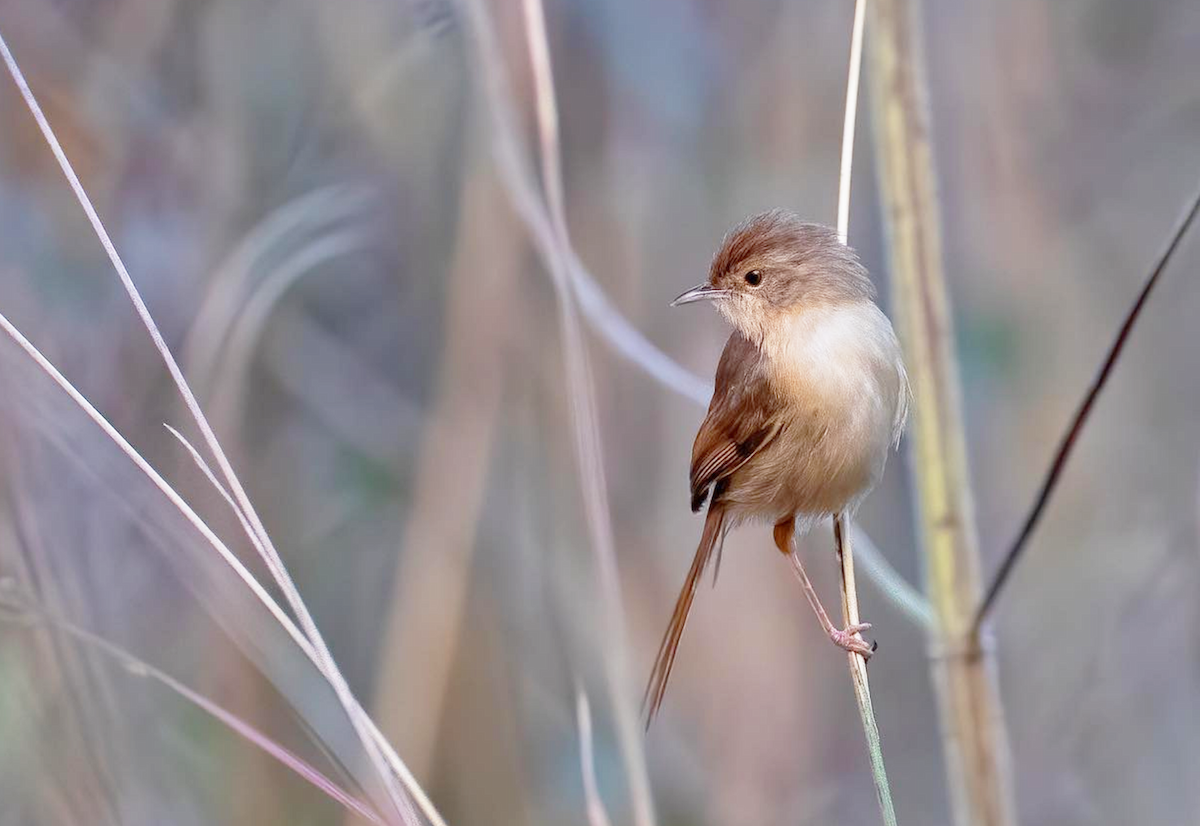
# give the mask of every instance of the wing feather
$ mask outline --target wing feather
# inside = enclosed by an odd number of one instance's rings
[[[718,366],[715,389],[708,413],[697,434],[693,449],[690,479],[692,511],[698,511],[704,503],[710,487],[733,474],[775,438],[782,429],[781,419],[776,414],[780,405],[764,374],[758,349],[738,332],[734,332],[727,343]]]

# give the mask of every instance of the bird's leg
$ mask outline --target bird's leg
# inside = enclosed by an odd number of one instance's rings
[[[813,586],[804,569],[793,541],[794,535],[794,520],[789,518],[774,525],[774,538],[776,546],[790,561],[807,599],[825,632],[835,644],[844,650],[860,654],[869,659],[875,648],[861,637],[860,632],[870,629],[870,623],[861,623],[841,629],[835,627],[819,599]]]

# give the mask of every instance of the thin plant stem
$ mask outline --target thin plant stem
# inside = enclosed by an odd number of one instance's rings
[[[299,631],[292,619],[275,601],[256,579],[179,494],[108,421],[4,315],[0,313],[0,329],[12,339],[71,399],[135,465],[217,552],[304,651],[311,652],[311,646]]]
[[[316,656],[310,644],[290,618],[255,578],[182,498],[124,438],[107,420],[1,313],[0,328],[30,357],[32,361],[58,385],[68,396],[134,464],[219,554],[315,665]],[[217,489],[225,497],[240,519],[244,518],[232,498],[219,483],[197,452],[172,428],[172,433],[182,441]]]
[[[639,826],[653,826],[655,818],[645,757],[628,688],[627,642],[615,548],[613,540],[591,370],[571,287],[571,250],[563,196],[557,108],[544,14],[540,0],[524,0],[526,40],[533,72],[544,191],[554,229],[555,255],[550,268],[558,303],[565,353],[565,372],[570,396],[574,435],[587,526],[598,569],[606,635],[603,660],[616,722],[617,740],[627,778],[635,823]]]
[[[880,733],[872,702],[868,679],[866,658],[858,652],[846,652],[856,699],[867,745],[877,800],[885,826],[896,826],[896,818],[883,756]],[[844,622],[847,627],[858,625],[861,621],[859,614],[849,519],[842,513],[834,516],[835,533],[841,573],[841,591]]]
[[[129,674],[154,680],[198,707],[237,734],[282,764],[352,813],[381,826],[384,822],[372,808],[343,789],[313,766],[260,731],[244,719],[231,712],[213,700],[193,690],[175,678],[135,656],[127,650],[108,640],[34,606],[27,605],[23,600],[17,601],[0,591],[0,604],[11,608],[33,621],[42,621],[54,628],[99,651],[122,665]]]
[[[244,408],[243,400],[248,384],[247,375],[264,329],[282,298],[297,282],[320,272],[320,268],[332,261],[366,248],[366,238],[362,230],[353,229],[328,232],[302,244],[246,292],[239,304],[236,314],[225,329],[222,341],[224,369],[216,370],[218,362],[214,362],[211,383],[217,422],[222,421],[221,412],[231,416],[233,412]]]
[[[421,811],[433,826],[448,826],[405,762],[401,760],[389,741],[385,738],[372,718],[359,706],[358,712],[368,733],[379,747],[385,760],[413,797]],[[245,529],[248,521],[236,502],[198,451],[175,429],[167,424],[167,428],[188,452],[191,458],[214,488],[227,503]],[[268,606],[285,627],[296,643],[316,667],[320,668],[316,654],[311,645],[291,620],[270,597],[266,596]],[[240,568],[245,577],[253,578],[246,569]],[[255,580],[256,592],[263,590]],[[250,534],[251,542],[256,542],[255,534]],[[0,315],[0,324],[6,321]]]
[[[579,739],[581,774],[584,788],[586,808],[589,826],[611,826],[611,822],[600,794],[596,777],[591,713],[587,695],[578,685],[576,691],[576,717]]]
[[[857,523],[852,521],[850,525],[850,533],[855,546],[855,555],[861,570],[867,573],[868,577],[899,611],[921,629],[928,631],[932,630],[935,620],[928,601],[897,572],[883,553]]]
[[[366,714],[353,696],[264,527],[155,322],[39,104],[2,35],[0,35],[0,54],[17,87],[110,260],[138,315],[150,336],[238,504],[258,539],[254,544],[297,616],[300,625],[316,656],[315,663],[335,691],[378,774],[398,817],[406,823],[417,823],[417,817],[408,798],[395,783],[398,775],[402,781],[407,773],[394,774],[395,764],[386,758],[379,742],[378,730],[367,724]],[[417,799],[425,795],[413,793],[414,779],[411,784],[404,782],[410,794]]]
[[[843,135],[842,139],[837,218],[838,239],[845,245],[848,240],[852,168],[856,118],[861,71],[866,10],[866,0],[856,0],[851,38]],[[883,757],[878,724],[873,710],[865,657],[861,653],[847,652],[853,688],[868,749],[873,779],[882,818],[886,826],[896,826],[896,819]],[[859,606],[849,520],[844,514],[834,514],[834,529],[837,540],[844,624],[849,628],[860,623]]]
[[[842,138],[837,215],[837,235],[843,245],[848,244],[848,231],[850,208],[851,182],[862,58],[866,11],[866,0],[856,0],[852,29],[843,134]]]
[[[320,671],[318,657],[312,645],[291,618],[243,564],[180,495],[108,421],[4,315],[0,313],[0,329],[14,341],[30,358],[101,430],[131,461],[197,531],[246,585],[316,668]],[[446,826],[445,822],[372,721],[358,707],[358,712],[370,735],[378,745],[392,770],[409,789],[417,792],[415,798],[422,811],[433,826]],[[197,451],[172,429],[175,436],[182,441],[194,460],[242,522],[246,520],[236,502]],[[251,542],[258,541],[251,533]]]
[[[229,333],[238,318],[253,275],[270,264],[277,257],[286,256],[297,242],[328,233],[358,216],[367,214],[372,203],[368,188],[339,184],[305,192],[281,206],[262,219],[238,242],[220,265],[213,271],[180,351],[184,354],[185,372],[202,395],[210,387]],[[287,259],[277,266],[288,266]]]
[[[987,587],[986,593],[975,613],[972,623],[972,633],[977,634],[1025,549],[1056,487],[1077,440],[1088,420],[1094,405],[1109,378],[1150,295],[1200,210],[1200,191],[1198,191],[1145,280],[1142,289],[1129,310],[1083,400],[1077,409],[1060,441],[1053,458],[1020,531]]]

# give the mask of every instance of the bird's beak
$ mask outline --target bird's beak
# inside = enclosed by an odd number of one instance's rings
[[[707,282],[696,286],[686,291],[677,297],[670,305],[673,307],[702,300],[712,300],[725,297],[729,295],[730,291],[715,288]]]

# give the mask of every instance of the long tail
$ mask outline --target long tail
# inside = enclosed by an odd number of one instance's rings
[[[699,583],[716,547],[722,536],[725,511],[723,507],[710,506],[699,545],[660,646],[643,699],[642,707],[647,730],[661,706],[674,662],[676,653],[692,604]]]

